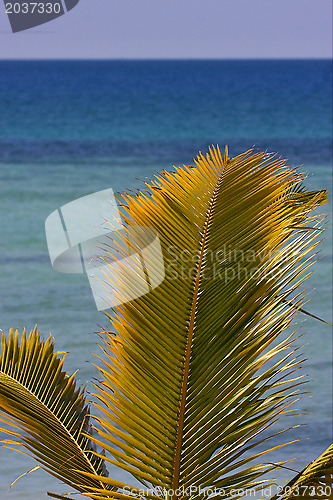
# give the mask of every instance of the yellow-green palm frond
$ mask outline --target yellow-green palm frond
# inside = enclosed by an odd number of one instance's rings
[[[90,430],[88,410],[83,391],[76,388],[74,376],[68,377],[63,368],[65,355],[59,358],[57,354],[66,354],[54,352],[54,342],[49,338],[44,342],[35,328],[27,338],[24,331],[20,341],[18,331],[11,330],[7,339],[2,334],[0,365],[0,420],[10,426],[0,430],[15,439],[6,439],[0,442],[4,446],[19,450],[23,446],[28,454],[34,457],[45,470],[81,492],[86,487],[101,487],[100,482],[82,475],[81,471],[103,476],[107,474],[104,461],[93,454],[97,447],[88,437]]]
[[[194,167],[175,167],[173,171],[160,174],[136,195],[124,195],[123,208],[126,212],[124,220],[129,229],[147,227],[157,232],[163,253],[165,278],[162,283],[148,294],[116,307],[110,317],[112,331],[107,333],[100,371],[104,382],[98,386],[99,440],[111,455],[107,460],[130,473],[145,486],[173,490],[173,498],[199,498],[199,488],[217,488],[227,497],[233,489],[259,486],[267,466],[253,463],[266,451],[256,451],[253,447],[268,440],[261,432],[268,429],[280,415],[289,411],[302,380],[296,373],[301,363],[290,337],[272,345],[273,340],[290,324],[303,300],[295,292],[311,262],[308,256],[316,246],[315,239],[322,229],[320,220],[316,221],[309,211],[326,201],[326,191],[306,192],[300,174],[274,155],[251,150],[232,159],[228,157],[227,148],[223,159],[218,148],[212,148],[207,156],[199,155]],[[149,267],[159,273],[159,256],[151,248]],[[119,298],[134,284],[125,278],[118,285]],[[128,485],[118,482],[117,498],[128,498]],[[91,498],[109,498],[107,489],[91,492]],[[105,283],[114,279],[111,267],[106,273]],[[105,484],[115,485],[114,480],[99,478]]]
[[[304,499],[308,500],[312,499],[317,500],[319,499],[324,500],[333,498],[333,445],[330,445],[317,459],[313,461],[291,480],[278,495],[271,498],[271,500],[276,500],[277,496],[281,500],[293,499],[298,500]]]

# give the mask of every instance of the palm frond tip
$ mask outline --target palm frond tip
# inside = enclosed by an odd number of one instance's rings
[[[300,500],[303,498],[307,500],[311,499],[316,500],[333,499],[333,445],[331,445],[315,460],[314,460],[292,479],[279,493],[270,499],[275,500],[279,497],[280,500],[287,500],[291,499]]]

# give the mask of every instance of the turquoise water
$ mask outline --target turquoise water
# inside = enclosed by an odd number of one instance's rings
[[[26,62],[0,62],[0,104],[1,217],[0,296],[1,327],[6,333],[10,327],[30,329],[37,323],[44,336],[54,335],[58,350],[68,350],[67,368],[70,373],[80,367],[78,378],[84,386],[97,374],[89,362],[97,351],[98,337],[92,334],[99,330],[98,324],[108,325],[105,316],[97,311],[85,276],[58,274],[50,265],[44,231],[44,223],[48,215],[62,205],[84,195],[111,187],[116,191],[143,186],[141,180],[154,174],[154,170],[169,169],[174,164],[192,164],[198,150],[205,151],[210,143],[229,144],[231,157],[255,145],[265,150],[277,151],[293,165],[302,164],[301,170],[309,174],[305,182],[310,189],[331,188],[332,174],[331,66],[329,61],[120,61]],[[287,417],[276,429],[302,422],[308,424],[289,433],[286,440],[301,438],[301,442],[277,453],[270,460],[280,460],[292,456],[298,457],[291,467],[299,470],[323,451],[331,441],[332,399],[332,340],[330,328],[315,320],[299,316],[298,323],[304,336],[298,341],[307,360],[303,372],[309,375],[308,394],[302,396],[299,406],[307,410],[306,414],[292,419]],[[36,471],[22,479],[6,494],[8,486],[16,477],[36,464],[22,456],[0,448],[0,498],[36,500],[45,498],[45,490],[64,492],[69,490],[41,471]],[[331,238],[328,230],[326,240],[321,243],[319,260],[308,282],[311,292],[311,302],[306,309],[327,320],[331,321]],[[123,474],[110,468],[110,475],[119,479]],[[281,478],[290,478],[290,471],[281,471]],[[330,215],[330,205],[320,211]]]

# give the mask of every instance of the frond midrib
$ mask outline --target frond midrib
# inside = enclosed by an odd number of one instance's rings
[[[179,412],[175,454],[173,480],[172,487],[173,493],[179,488],[180,470],[181,457],[185,415],[185,405],[188,392],[188,380],[193,342],[193,336],[197,305],[200,282],[201,272],[203,261],[205,248],[205,244],[213,210],[215,205],[216,197],[219,187],[223,178],[224,171],[223,169],[218,180],[208,205],[206,218],[205,218],[203,235],[200,244],[200,253],[194,287],[192,304],[190,312],[190,318],[184,364],[184,370]],[[172,499],[177,500],[178,497],[174,494]],[[221,162],[224,169],[226,165]]]

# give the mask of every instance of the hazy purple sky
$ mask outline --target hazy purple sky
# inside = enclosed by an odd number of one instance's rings
[[[1,0],[0,9],[0,58],[257,58],[268,58],[272,57],[289,58],[310,57],[332,57],[332,0],[83,0],[69,13],[37,28],[14,34],[10,30],[10,26]]]

